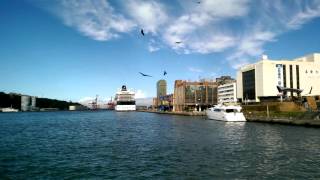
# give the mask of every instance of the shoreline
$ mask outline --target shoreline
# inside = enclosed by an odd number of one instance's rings
[[[292,125],[297,126],[301,126],[316,127],[320,127],[320,120],[310,119],[299,119],[281,118],[277,118],[259,117],[246,117],[247,122],[267,123],[274,124]]]
[[[320,127],[320,119],[293,119],[292,117],[288,118],[282,117],[284,118],[274,118],[258,116],[254,117],[250,116],[246,116],[247,123],[248,122],[266,123],[273,124],[279,124],[288,125],[299,126],[316,127]],[[206,115],[204,111],[202,112],[162,112],[158,111],[142,110],[137,110],[137,112],[143,112],[161,114],[175,115],[190,116],[204,116]]]

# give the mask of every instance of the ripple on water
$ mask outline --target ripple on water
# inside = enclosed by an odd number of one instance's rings
[[[318,129],[256,123],[228,123],[206,120],[200,117],[171,116],[137,112],[121,113],[111,112],[64,112],[0,114],[0,178],[21,179],[67,179],[158,178],[222,179],[237,178],[242,179],[263,178],[276,178],[303,179],[318,178],[320,170],[320,133]]]

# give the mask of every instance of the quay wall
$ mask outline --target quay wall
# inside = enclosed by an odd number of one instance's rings
[[[278,124],[292,125],[303,126],[316,127],[320,127],[320,112],[291,112],[289,113],[275,113],[277,114],[272,113],[268,115],[259,113],[260,114],[252,113],[253,114],[244,113],[248,123],[249,122],[267,123]],[[144,112],[162,114],[176,115],[191,116],[206,116],[205,112],[164,112],[158,111],[142,110],[138,110],[138,112]]]

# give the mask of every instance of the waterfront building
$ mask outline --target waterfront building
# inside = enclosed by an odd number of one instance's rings
[[[153,98],[152,108],[153,110],[157,110],[158,106],[158,98]]]
[[[237,81],[230,76],[222,76],[217,78],[216,79],[216,83],[217,81],[218,85],[221,85],[231,83],[235,83],[233,82]]]
[[[34,111],[39,110],[36,107],[36,97],[32,96],[33,97],[25,95],[21,95],[21,111]]]
[[[167,94],[169,95],[160,96],[157,102],[158,104],[158,110],[165,111],[171,111],[173,107],[172,103],[173,101],[173,94]]]
[[[164,80],[162,79],[158,81],[156,87],[157,85],[156,89],[157,87],[157,101],[156,108],[159,109],[159,108],[162,104],[161,103],[160,97],[166,96],[167,94],[167,82]]]
[[[21,98],[21,111],[29,111],[30,109],[29,110],[30,104],[30,96],[28,96],[22,95]]]
[[[291,60],[284,59],[278,60],[270,60],[266,55],[262,56],[262,60],[258,61],[258,62],[241,67],[237,73],[237,98],[242,101],[249,102],[258,102],[270,99],[279,99],[280,94],[277,88],[277,86],[288,88],[298,89],[303,90],[301,94],[297,94],[297,92],[292,91],[288,93],[288,97],[301,96],[313,96],[320,95],[320,53],[315,53],[310,55],[305,56]]]
[[[218,97],[218,103],[233,103],[237,102],[236,89],[236,83],[234,80],[233,82],[224,84],[218,86],[217,99]]]
[[[214,81],[201,81],[196,82],[180,80],[176,80],[175,83],[174,87],[173,104],[173,111],[201,111],[216,104],[217,104],[217,91],[218,83]]]
[[[163,96],[167,95],[167,83],[166,81],[162,79],[163,80],[159,80],[157,83],[157,98],[160,98],[158,97]]]
[[[82,111],[88,109],[84,106],[82,105],[69,105],[69,111]]]
[[[33,96],[31,98],[31,110],[33,110],[36,106],[36,98],[37,97]]]

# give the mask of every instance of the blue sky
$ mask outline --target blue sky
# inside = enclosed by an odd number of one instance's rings
[[[2,0],[0,4],[0,91],[21,93],[45,97],[76,101],[93,97],[97,94],[104,99],[114,95],[116,90],[123,84],[136,90],[139,97],[151,97],[156,95],[156,81],[162,78],[167,79],[169,92],[173,91],[174,79],[196,80],[202,78],[214,78],[221,75],[230,75],[235,77],[236,69],[242,65],[257,61],[262,54],[267,54],[271,60],[283,58],[290,59],[314,52],[320,52],[320,0],[268,0],[200,0],[200,4],[192,0],[83,0],[79,1],[73,0]],[[141,77],[137,72],[142,72],[152,75],[152,78]],[[142,27],[146,33],[145,37],[139,33]],[[169,73],[166,77],[162,75],[164,69]],[[183,42],[177,45],[176,41]]]

